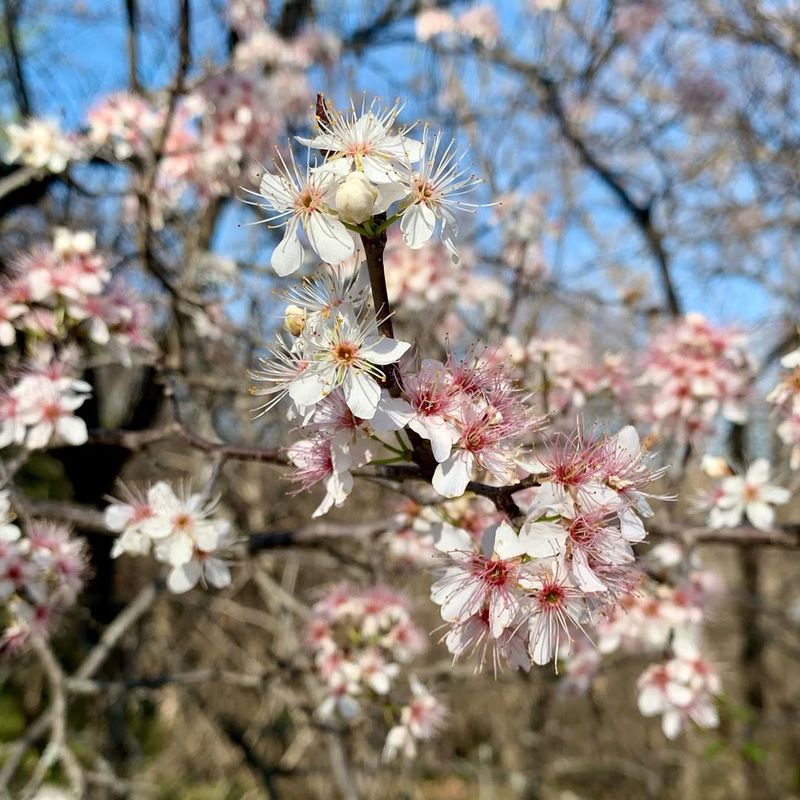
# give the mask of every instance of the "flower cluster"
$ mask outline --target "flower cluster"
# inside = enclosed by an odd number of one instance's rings
[[[641,418],[653,421],[656,432],[674,436],[681,441],[692,440],[706,433],[717,414],[721,413],[728,421],[742,423],[747,417],[746,399],[753,366],[746,348],[746,337],[739,331],[714,327],[701,314],[688,314],[652,340],[644,364],[644,372],[640,382],[647,390],[646,406],[641,410]]]
[[[305,253],[300,237],[301,229],[318,258],[333,265],[340,264],[359,250],[358,233],[372,237],[398,219],[406,246],[417,250],[430,240],[438,222],[443,242],[456,261],[455,237],[457,232],[455,210],[474,210],[474,205],[459,200],[480,182],[462,171],[453,141],[446,144],[442,133],[423,129],[421,141],[407,136],[408,130],[394,128],[401,106],[381,109],[374,104],[345,112],[324,108],[318,115],[319,135],[297,140],[310,150],[305,169],[300,168],[291,153],[288,162],[279,156],[276,174],[265,173],[254,203],[274,213],[264,221],[284,230],[283,238],[273,252],[271,265],[280,276],[292,274],[303,264]],[[322,163],[312,163],[310,152],[315,150],[324,156]],[[373,219],[378,215],[387,215],[384,222]]]
[[[383,704],[389,713],[397,714],[397,705],[391,701],[398,688],[397,684],[402,665],[407,664],[425,648],[425,639],[411,618],[406,600],[387,586],[377,586],[362,590],[343,583],[331,589],[313,608],[313,615],[307,630],[307,643],[314,660],[315,671],[325,686],[326,696],[318,710],[320,717],[350,720],[360,713],[362,703],[369,702]],[[399,711],[399,717],[386,740],[386,758],[392,758],[400,751],[410,758],[416,751],[416,741],[432,738],[445,713],[440,703],[412,676],[410,702]]]
[[[483,532],[489,527],[502,521],[502,516],[488,498],[472,495],[463,496],[433,505],[421,505],[408,498],[398,505],[395,520],[396,527],[387,532],[384,538],[389,554],[395,562],[402,566],[415,567],[431,565],[431,557],[435,554],[434,535],[440,523],[445,522],[469,533],[476,541],[480,541]]]
[[[472,40],[487,48],[496,47],[500,34],[500,24],[495,11],[490,5],[477,5],[456,16],[443,9],[424,9],[417,14],[415,22],[416,39],[421,42],[428,42],[438,38],[449,40]]]
[[[462,290],[461,281],[467,276],[463,273],[455,273],[441,246],[428,242],[420,250],[412,251],[403,245],[401,233],[393,228],[389,234],[384,258],[389,301],[405,311],[429,311],[432,306],[457,295]]]
[[[0,388],[0,449],[12,445],[22,445],[31,450],[45,448],[53,442],[79,446],[87,441],[88,433],[85,421],[74,414],[90,395],[91,385],[73,376],[70,367],[67,363],[51,358],[40,365],[32,364],[20,376],[13,386]]]
[[[63,172],[71,161],[82,158],[82,151],[78,141],[62,132],[57,122],[47,119],[32,118],[21,124],[11,123],[4,129],[10,143],[4,158],[7,163],[20,163],[27,166],[55,173]]]
[[[446,363],[424,358],[416,368],[407,364],[402,375],[402,395],[413,411],[407,426],[419,436],[430,441],[432,453],[437,464],[432,480],[434,488],[444,497],[453,498],[464,494],[469,482],[486,474],[501,484],[513,483],[526,472],[521,463],[526,455],[525,442],[541,421],[532,415],[500,365],[492,365],[475,357],[461,361],[450,356]]]
[[[607,353],[599,360],[593,357],[586,347],[559,337],[531,339],[519,355],[518,360],[524,364],[527,379],[546,399],[549,413],[563,414],[582,410],[590,399],[604,393],[610,394],[619,404],[623,404],[630,392],[630,378],[624,362],[617,354]]]
[[[336,35],[309,28],[288,41],[268,26],[265,14],[253,9],[243,13],[231,11],[232,22],[239,32],[231,66],[196,83],[172,108],[165,102],[122,91],[103,96],[87,111],[85,132],[65,135],[54,120],[34,118],[5,128],[9,144],[4,160],[58,173],[67,169],[70,163],[82,163],[96,157],[108,161],[141,163],[159,158],[155,183],[150,189],[148,202],[152,225],[162,227],[166,212],[176,209],[189,190],[201,198],[232,194],[241,182],[240,175],[256,173],[264,153],[273,150],[286,129],[303,118],[312,96],[304,72],[315,64],[332,65],[339,57],[341,45]],[[135,188],[126,198],[126,206],[131,211],[139,205]],[[245,19],[250,20],[248,27],[239,29]]]
[[[664,542],[649,550],[646,566],[654,578],[645,578],[629,593],[621,597],[618,605],[596,620],[589,633],[597,645],[596,653],[583,646],[570,653],[566,666],[566,680],[569,687],[582,692],[587,689],[602,666],[601,656],[619,652],[657,656],[660,660],[646,668],[639,680],[639,709],[644,716],[662,715],[662,729],[669,738],[675,738],[689,719],[705,728],[717,727],[718,720],[712,697],[720,693],[720,683],[711,666],[701,653],[703,618],[708,605],[721,591],[720,579],[715,573],[702,569],[696,554],[687,554],[678,543]]]
[[[72,538],[70,528],[55,522],[34,519],[27,523],[24,535],[18,526],[12,523],[11,505],[7,491],[0,491],[0,599],[6,619],[5,627],[0,638],[0,649],[14,649],[22,645],[30,635],[48,636],[57,615],[75,602],[87,573],[87,560],[83,540]]]
[[[530,278],[538,278],[544,276],[548,270],[543,245],[543,240],[548,227],[545,214],[546,197],[540,193],[525,195],[511,193],[502,197],[495,211],[496,216],[501,226],[503,261],[515,270]]]
[[[149,315],[147,307],[128,287],[112,282],[111,268],[108,257],[96,249],[94,234],[89,232],[55,228],[53,244],[39,246],[19,256],[11,263],[11,278],[0,286],[0,345],[11,346],[21,332],[35,338],[62,339],[67,336],[83,335],[95,344],[109,347],[122,361],[129,361],[131,349],[151,349],[153,345],[149,336]]]
[[[444,641],[456,657],[477,650],[481,664],[490,650],[495,668],[505,665],[529,670],[531,662],[541,665],[568,653],[573,640],[598,615],[608,611],[639,582],[631,544],[643,540],[645,532],[641,517],[651,514],[644,489],[660,474],[650,469],[634,428],[626,427],[616,435],[588,440],[555,436],[547,454],[540,455],[541,484],[534,494],[519,533],[505,521],[486,530],[479,546],[467,532],[446,524],[441,526],[435,548],[445,554],[445,565],[430,594],[450,627]]]
[[[751,464],[743,476],[736,475],[724,460],[707,456],[703,462],[704,470],[709,477],[716,480],[715,485],[701,501],[700,506],[709,510],[709,525],[713,528],[726,528],[739,526],[745,516],[752,525],[760,530],[769,531],[774,523],[774,506],[787,504],[791,496],[789,490],[770,483],[771,464],[765,459],[758,459]]]
[[[783,442],[791,448],[790,464],[793,470],[800,469],[800,348],[783,356],[780,363],[783,370],[779,382],[772,390],[767,397],[767,401],[775,405],[777,414],[782,418],[777,430],[778,434]]]
[[[121,486],[122,499],[109,498],[110,503],[104,514],[107,528],[120,534],[112,550],[112,557],[116,558],[122,554],[146,555],[152,551],[156,559],[170,567],[167,583],[169,590],[175,593],[185,593],[199,584],[223,588],[231,583],[230,569],[222,554],[231,545],[229,521],[215,517],[217,504],[183,486],[176,491],[166,482],[160,481],[143,492]]]
[[[638,683],[639,692],[638,705],[640,712],[647,717],[661,715],[664,735],[671,739],[676,738],[689,719],[702,728],[716,728],[720,722],[713,698],[722,692],[718,676],[711,665],[701,655],[693,641],[678,639],[673,645],[674,657],[663,663],[651,665],[640,677]]]

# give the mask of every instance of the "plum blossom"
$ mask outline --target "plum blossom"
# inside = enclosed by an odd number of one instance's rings
[[[326,495],[311,516],[315,518],[325,514],[332,508],[341,506],[346,500],[353,488],[353,480],[350,469],[362,466],[373,458],[368,442],[359,442],[345,450],[333,447],[330,438],[320,435],[309,439],[305,439],[294,443],[288,450],[288,456],[295,469],[292,479],[300,484],[298,491],[305,491],[320,482],[324,483]]]
[[[131,289],[118,280],[113,281],[109,256],[96,248],[95,236],[92,232],[56,227],[51,244],[40,244],[17,256],[11,261],[9,278],[0,285],[0,345],[8,346],[16,340],[18,330],[49,341],[68,338],[88,338],[91,342],[108,347],[125,363],[130,363],[133,350],[153,350],[154,344],[149,333],[150,317],[146,306]]]
[[[434,8],[424,8],[415,16],[415,32],[417,40],[421,42],[428,42],[439,36],[456,33],[457,25],[454,16],[444,9]]]
[[[466,532],[443,523],[440,529],[436,549],[447,555],[447,564],[440,578],[431,586],[431,600],[440,606],[443,619],[447,622],[458,622],[478,614],[486,607],[490,632],[496,638],[513,623],[520,609],[520,598],[518,590],[521,549],[516,535],[507,523],[501,523],[494,533],[490,546],[480,553],[473,553],[474,541]]]
[[[580,630],[587,613],[582,591],[572,583],[556,564],[541,569],[523,581],[525,587],[533,604],[529,638],[529,653],[534,664],[543,665],[568,653],[576,630]]]
[[[106,523],[110,529],[120,533],[112,550],[112,558],[125,553],[144,556],[152,550],[157,560],[170,566],[166,585],[174,593],[185,593],[199,583],[221,589],[231,583],[230,568],[220,553],[230,546],[230,526],[227,520],[215,517],[216,503],[207,501],[202,494],[191,493],[187,486],[180,486],[177,492],[166,482],[159,481],[145,490],[135,490],[121,485],[122,500],[111,498],[104,514]]]
[[[716,728],[720,720],[713,699],[721,693],[720,679],[709,663],[702,657],[694,641],[681,639],[675,644],[676,656],[663,663],[651,665],[638,679],[638,705],[640,712],[647,717],[661,715],[663,733],[670,739],[675,739],[689,720],[704,728]]]
[[[752,360],[746,348],[746,337],[738,331],[712,326],[701,314],[691,313],[673,324],[652,340],[644,361],[644,372],[638,383],[645,388],[645,404],[641,410],[643,418],[653,420],[656,432],[672,433],[681,441],[696,439],[706,433],[718,413],[730,421],[740,423],[746,420],[747,412],[745,401],[753,369]]]
[[[324,261],[333,264],[339,264],[354,253],[355,247],[353,237],[332,209],[338,187],[337,175],[320,170],[312,171],[308,164],[304,175],[300,172],[292,154],[289,165],[281,156],[275,166],[279,169],[277,174],[266,173],[263,177],[258,192],[253,194],[265,200],[267,204],[255,203],[262,208],[271,208],[275,213],[265,221],[285,229],[282,240],[273,251],[271,262],[277,274],[281,276],[292,274],[302,265],[305,255],[299,236],[299,228],[304,231],[314,252]]]
[[[456,497],[463,494],[470,480],[476,480],[483,470],[500,482],[512,482],[520,471],[524,436],[534,430],[539,423],[524,404],[501,366],[474,359],[457,362],[451,357],[446,365],[425,359],[415,373],[410,364],[403,373],[403,396],[415,411],[409,427],[423,437],[429,439],[438,465],[433,475],[433,486],[443,497]]]
[[[404,201],[400,221],[400,226],[405,244],[412,249],[418,249],[431,239],[438,220],[441,230],[441,240],[455,263],[459,259],[455,243],[457,228],[455,213],[458,209],[474,212],[478,205],[463,202],[459,198],[475,189],[482,181],[473,175],[467,175],[460,165],[460,156],[456,153],[454,141],[443,145],[444,134],[440,131],[432,135],[429,128],[424,128],[419,167],[415,170],[408,166],[403,166],[402,179],[409,189],[409,198]]]
[[[393,133],[393,127],[403,107],[398,103],[387,109],[376,109],[377,102],[373,101],[369,108],[363,103],[359,113],[353,104],[347,114],[334,109],[326,109],[326,118],[317,118],[321,133],[312,139],[298,138],[300,142],[310,148],[326,151],[326,161],[318,170],[345,177],[352,173],[361,174],[369,183],[377,185],[374,203],[380,195],[381,201],[376,210],[384,211],[392,201],[400,199],[408,192],[395,185],[400,182],[397,166],[418,162],[422,153],[422,143],[405,135],[406,128]]]
[[[800,469],[800,348],[784,355],[780,362],[782,369],[779,381],[766,397],[767,402],[774,404],[776,413],[781,419],[777,432],[782,441],[791,448],[790,466],[792,470]]]
[[[83,381],[70,378],[65,374],[66,366],[57,362],[52,362],[44,366],[35,365],[20,377],[16,384],[0,392],[0,448],[13,444],[22,445],[31,450],[47,448],[52,442],[80,445],[87,441],[88,433],[85,421],[74,413],[89,398],[90,386]]]
[[[744,516],[757,528],[767,531],[772,528],[774,521],[774,506],[787,504],[791,496],[789,490],[770,483],[770,463],[764,458],[753,461],[743,476],[731,475],[722,478],[718,489],[713,493],[709,515],[709,525],[714,528],[734,527],[740,524]]]
[[[72,138],[65,135],[54,120],[32,118],[21,124],[12,123],[6,126],[5,132],[9,141],[9,146],[5,154],[5,161],[9,163],[18,162],[27,166],[55,173],[63,172],[70,161],[80,159],[82,154],[77,142]]]
[[[381,368],[397,361],[409,348],[411,344],[380,335],[376,321],[365,310],[360,313],[343,307],[327,324],[314,329],[308,328],[303,343],[307,349],[308,366],[292,382],[288,390],[289,395],[299,407],[313,406],[338,387],[342,386],[347,404],[353,414],[363,419],[371,419],[376,413],[380,397],[380,383],[386,379]]]
[[[412,696],[408,704],[401,709],[399,723],[388,732],[383,752],[383,761],[392,761],[401,753],[405,759],[413,759],[417,753],[417,742],[431,740],[440,731],[447,714],[446,708],[413,674],[409,679]]]
[[[380,585],[360,590],[345,583],[330,589],[314,606],[306,634],[306,643],[314,661],[314,670],[324,687],[324,698],[316,713],[323,719],[337,718],[346,721],[356,717],[364,704],[385,704],[389,709],[396,701],[401,667],[424,649],[425,639],[411,618],[405,598],[387,586]],[[415,712],[401,713],[401,723],[412,728],[419,740],[432,738],[443,715],[442,707],[412,682],[412,697],[408,704]]]
[[[49,636],[58,615],[74,603],[81,590],[88,571],[87,555],[84,540],[73,537],[70,528],[60,523],[37,519],[27,520],[23,529],[11,523],[10,504],[7,492],[0,492],[0,608],[4,610],[6,627],[0,636],[0,651],[13,650],[23,646],[30,635]]]

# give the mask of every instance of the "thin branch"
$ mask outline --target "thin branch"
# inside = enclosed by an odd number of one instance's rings
[[[11,61],[14,92],[20,113],[26,117],[32,116],[32,108],[30,97],[22,65],[22,57],[17,37],[16,23],[21,11],[21,3],[17,0],[4,0],[4,17],[5,35]]]
[[[50,694],[50,708],[47,713],[50,720],[50,740],[20,796],[25,800],[35,795],[50,768],[56,761],[60,761],[76,797],[80,798],[84,796],[85,780],[81,767],[67,743],[67,706],[64,673],[46,641],[41,636],[33,636],[31,645],[37,654],[47,676]]]
[[[104,631],[99,641],[76,671],[73,677],[78,680],[91,678],[103,664],[119,641],[136,622],[150,610],[159,593],[159,584],[152,582],[143,587],[137,595]]]

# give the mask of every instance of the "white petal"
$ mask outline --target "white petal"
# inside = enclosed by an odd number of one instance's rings
[[[177,594],[185,593],[191,589],[198,583],[201,573],[201,569],[200,564],[196,561],[190,561],[190,562],[174,568],[168,576],[167,585],[170,591]]]
[[[745,508],[747,517],[756,528],[767,531],[771,529],[774,521],[774,511],[768,504],[760,501],[755,501],[747,504]]]
[[[269,203],[272,207],[279,211],[283,211],[289,208],[292,204],[292,196],[285,183],[279,176],[269,173],[265,173],[260,183],[259,192]]]
[[[381,389],[377,382],[367,374],[351,368],[347,372],[343,386],[346,402],[351,411],[355,416],[368,421],[373,418],[380,399]]]
[[[380,183],[376,185],[379,195],[375,205],[374,213],[381,213],[387,210],[389,206],[405,197],[409,194],[409,189],[404,184],[392,182],[390,183]]]
[[[589,565],[587,556],[583,548],[573,548],[572,571],[574,576],[581,590],[585,592],[604,592],[607,588],[605,584],[598,578]]]
[[[746,479],[747,483],[758,485],[762,485],[768,483],[770,472],[770,464],[766,459],[760,458],[753,462],[748,469],[746,475]]]
[[[51,438],[53,431],[53,427],[52,423],[46,422],[42,422],[29,429],[27,435],[25,445],[29,450],[41,449],[47,446]]]
[[[227,563],[221,559],[215,558],[209,558],[205,561],[204,568],[204,573],[207,581],[213,586],[220,589],[230,585],[231,581],[231,575],[229,567]]]
[[[787,503],[791,497],[791,493],[788,489],[771,485],[767,485],[762,488],[760,492],[760,498],[765,502],[775,505],[781,505]]]
[[[148,490],[148,499],[150,503],[159,513],[163,512],[168,513],[180,511],[182,505],[169,484],[164,481],[159,481]]]
[[[427,437],[430,441],[433,454],[436,461],[440,463],[446,460],[450,455],[453,443],[457,440],[458,434],[452,428],[443,422],[440,424],[429,424],[422,426],[427,433]]]
[[[540,614],[531,630],[529,645],[532,660],[538,665],[544,665],[550,662],[554,655],[557,635],[555,633],[555,625],[549,623],[544,614]]]
[[[362,346],[359,351],[359,356],[364,358],[372,363],[380,365],[386,365],[398,361],[405,352],[411,347],[410,343],[397,340],[388,337],[384,337],[370,344]]]
[[[319,373],[308,370],[293,380],[289,387],[288,392],[289,396],[294,403],[301,407],[312,406],[324,398],[330,388]]]
[[[619,513],[620,527],[621,532],[626,541],[635,543],[643,540],[646,536],[646,531],[643,523],[633,509],[629,508],[625,508]]]
[[[516,597],[510,593],[504,594],[497,592],[493,592],[490,603],[489,614],[490,629],[493,636],[498,639],[502,632],[512,624],[519,608],[519,603]]]
[[[617,434],[615,438],[616,448],[618,452],[623,452],[628,455],[631,461],[638,457],[641,452],[639,435],[635,427],[628,425],[621,429]]]
[[[494,533],[493,550],[501,559],[511,559],[523,555],[526,551],[525,544],[520,538],[517,533],[507,522],[503,521],[497,527]]]
[[[531,523],[525,522],[520,533],[520,542],[526,554],[535,558],[551,558],[564,552],[568,532],[562,527],[554,523],[544,522]]]
[[[440,552],[449,553],[453,551],[464,551],[469,552],[473,550],[473,541],[468,533],[447,523],[441,523],[438,528],[434,533],[435,546]]]
[[[119,532],[126,528],[131,518],[133,511],[131,506],[124,504],[112,504],[105,509],[104,514],[104,523],[110,530]]]
[[[384,433],[399,430],[406,426],[412,418],[414,413],[410,404],[400,398],[392,398],[387,392],[383,391],[375,414],[370,423],[373,430],[377,433]]]
[[[175,535],[166,542],[167,561],[174,566],[180,566],[191,562],[194,551],[193,543],[190,537],[184,534]]]
[[[400,225],[405,244],[412,249],[419,249],[431,238],[435,225],[435,214],[427,205],[419,203],[413,205],[406,209],[402,216]]]
[[[304,251],[299,238],[296,221],[288,224],[282,240],[273,251],[271,259],[271,264],[276,273],[282,277],[293,273],[303,264]]]
[[[460,621],[479,611],[480,607],[477,603],[478,595],[475,590],[475,583],[465,577],[460,583],[455,583],[447,594],[444,602],[441,607],[441,616],[447,622]]]
[[[466,451],[459,450],[451,455],[448,459],[437,466],[432,479],[432,484],[435,490],[441,495],[448,498],[457,497],[463,494],[470,479],[472,456]]]
[[[311,246],[324,262],[335,265],[339,264],[353,254],[355,247],[352,237],[347,229],[340,221],[321,212],[315,212],[310,215],[305,229]]]
[[[662,729],[666,737],[671,740],[677,738],[682,728],[682,716],[680,712],[676,711],[667,711],[662,718]]]
[[[665,706],[665,699],[663,694],[660,690],[653,686],[645,686],[640,692],[638,698],[638,707],[641,714],[647,717],[662,713]]]
[[[85,421],[78,417],[70,416],[68,417],[63,417],[59,420],[57,428],[59,433],[64,440],[72,445],[80,445],[85,443],[88,439],[88,431]]]

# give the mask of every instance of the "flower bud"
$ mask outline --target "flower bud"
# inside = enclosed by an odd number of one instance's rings
[[[66,228],[60,227],[55,228],[54,243],[54,249],[61,256],[67,258],[77,255],[89,255],[94,251],[95,245],[95,239],[94,234],[86,231],[72,231]]]
[[[291,335],[296,337],[301,335],[305,327],[307,315],[306,310],[296,305],[290,304],[286,309],[284,315],[284,327]]]
[[[374,207],[379,195],[378,191],[370,182],[362,172],[350,172],[336,193],[335,198],[336,207],[344,219],[356,223],[360,223],[372,216]]]
[[[708,455],[704,455],[702,459],[702,469],[710,478],[721,478],[731,475],[732,471],[724,458]]]

